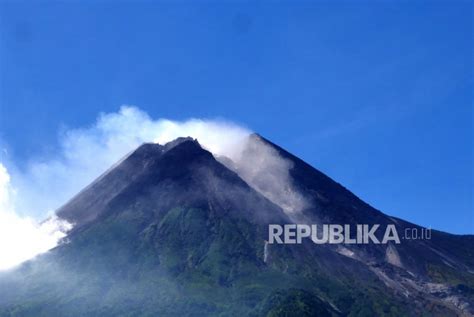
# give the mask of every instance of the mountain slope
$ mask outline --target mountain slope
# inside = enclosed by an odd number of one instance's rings
[[[443,316],[469,313],[469,303],[473,288],[470,249],[472,238],[436,233],[439,244],[395,247],[404,265],[400,268],[386,260],[387,246],[367,246],[350,248],[356,256],[349,256],[335,245],[315,245],[307,241],[300,245],[267,245],[268,224],[291,223],[292,213],[255,180],[246,179],[243,172],[222,163],[191,138],[182,138],[165,145],[143,144],[57,211],[59,216],[75,223],[75,227],[60,246],[12,271],[0,273],[0,315],[4,316],[231,316],[238,315],[261,316],[363,316],[384,315],[389,316],[429,314]],[[339,223],[397,222],[401,227],[410,225],[402,220],[394,220],[369,206],[331,179],[272,143],[258,136],[251,136],[250,142],[262,143],[291,163],[290,174],[292,184],[307,200],[303,214],[310,221],[330,220]],[[453,270],[448,270],[437,251],[450,259]],[[256,158],[249,145],[244,156],[252,163]],[[445,293],[446,297],[426,291],[422,287],[434,289],[433,293]],[[432,247],[435,251],[420,251]]]
[[[452,305],[456,306],[457,313],[468,314],[474,313],[472,306],[472,296],[474,276],[474,235],[459,236],[432,230],[429,239],[403,240],[401,244],[383,246],[371,244],[367,245],[350,245],[344,247],[345,251],[350,250],[351,257],[367,264],[385,283],[403,294],[413,294],[421,293],[421,296]],[[311,166],[275,144],[258,135],[251,135],[249,143],[262,143],[272,148],[282,157],[291,162],[290,175],[298,191],[311,201],[305,213],[310,218],[312,223],[363,224],[379,224],[383,225],[394,224],[401,235],[407,230],[411,231],[414,227],[419,233],[423,228],[414,224],[384,214],[361,200],[345,188]],[[468,290],[467,294],[460,294],[459,287]],[[247,146],[250,151],[259,146]]]

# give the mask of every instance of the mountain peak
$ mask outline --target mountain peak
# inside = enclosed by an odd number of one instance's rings
[[[136,155],[143,158],[155,155],[160,155],[185,142],[190,142],[196,144],[200,146],[197,140],[189,136],[187,137],[179,137],[175,139],[164,144],[149,142],[144,143],[134,150],[131,155]]]
[[[177,200],[181,204],[190,204],[207,205],[212,201],[217,201],[230,207],[238,204],[233,196],[246,196],[241,200],[256,202],[265,207],[260,209],[274,211],[269,213],[253,214],[252,206],[248,206],[242,214],[254,220],[272,217],[276,219],[285,218],[278,207],[261,197],[246,183],[235,173],[216,160],[212,153],[201,147],[198,141],[190,137],[182,137],[162,145],[154,143],[144,143],[69,201],[56,212],[58,216],[75,224],[73,231],[77,230],[85,225],[95,221],[107,213],[112,212],[142,196],[152,200],[151,205],[156,203],[161,207],[176,204]],[[223,188],[233,188],[232,192],[223,191]],[[155,193],[154,197],[149,197],[150,193]]]
[[[179,137],[163,145],[164,148],[166,152],[167,151],[183,143],[188,142],[192,143],[199,146],[200,148],[200,146],[199,142],[195,139],[189,136],[187,137]]]
[[[56,214],[60,217],[65,219],[75,224],[75,229],[94,220],[101,212],[111,200],[142,175],[149,172],[159,166],[162,158],[165,156],[170,156],[174,158],[167,160],[173,162],[182,166],[187,162],[204,155],[213,156],[203,149],[196,140],[190,137],[182,137],[174,140],[163,145],[156,143],[144,143],[100,176],[92,183],[80,192],[64,205],[57,210]]]

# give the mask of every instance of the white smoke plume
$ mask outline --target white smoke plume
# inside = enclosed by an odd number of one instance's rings
[[[8,269],[20,263],[48,250],[56,246],[59,240],[65,236],[67,231],[71,228],[70,224],[53,216],[43,223],[37,223],[33,218],[19,216],[15,211],[11,198],[16,194],[11,186],[10,181],[10,177],[5,167],[0,163],[0,270]]]
[[[121,158],[144,142],[154,142],[162,144],[183,136],[190,136],[197,139],[202,146],[211,152],[218,158],[224,156],[230,158],[234,163],[229,165],[250,185],[291,214],[303,209],[305,204],[304,198],[293,189],[288,171],[292,163],[281,158],[275,150],[254,138],[249,138],[250,130],[230,122],[219,120],[208,120],[192,119],[180,122],[163,119],[154,120],[138,108],[124,105],[117,113],[101,114],[94,125],[87,128],[67,130],[61,134],[58,151],[53,157],[31,160],[26,167],[15,166],[7,157],[0,170],[0,234],[0,269],[10,267],[49,249],[55,246],[69,228],[67,224],[54,218],[40,226],[37,222],[49,215]],[[11,181],[7,171],[5,165],[11,175]]]
[[[231,157],[233,164],[229,166],[238,173],[240,177],[246,181],[249,185],[258,191],[271,201],[281,207],[292,220],[301,219],[301,211],[307,207],[308,203],[306,198],[295,189],[290,174],[290,170],[293,166],[292,162],[280,156],[274,148],[266,144],[260,139],[255,137],[247,138],[241,149],[241,151],[238,156]]]

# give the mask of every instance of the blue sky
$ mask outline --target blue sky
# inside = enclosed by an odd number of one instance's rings
[[[115,112],[123,104],[136,105],[155,118],[185,119],[190,117],[205,118],[224,118],[247,126],[289,150],[344,185],[367,202],[386,213],[423,225],[454,233],[474,233],[473,97],[473,5],[468,1],[412,2],[251,2],[137,2],[18,2],[1,1],[0,6],[0,141],[20,167],[31,157],[54,152],[60,131],[66,127],[76,128],[92,125],[99,112]]]

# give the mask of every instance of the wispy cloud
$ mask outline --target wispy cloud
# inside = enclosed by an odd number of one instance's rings
[[[213,153],[217,157],[226,156],[235,163],[230,165],[247,183],[291,215],[304,208],[304,198],[294,191],[288,171],[292,164],[280,157],[276,151],[262,142],[247,137],[252,133],[249,129],[224,120],[211,120],[191,119],[184,121],[173,121],[165,119],[153,119],[136,107],[124,106],[116,113],[101,114],[93,125],[82,129],[73,129],[62,132],[59,142],[60,146],[52,157],[44,159],[32,158],[27,166],[16,166],[9,161],[0,163],[0,264],[0,269],[11,266],[54,247],[65,234],[70,225],[52,216],[58,208],[124,156],[144,142],[166,143],[180,137],[190,136],[197,139],[203,147]],[[41,224],[37,223],[47,217],[48,221]]]
[[[18,264],[50,249],[56,246],[59,240],[65,236],[67,231],[72,227],[67,222],[56,217],[51,217],[45,222],[39,223],[30,217],[24,216],[20,216],[16,211],[12,199],[16,193],[12,187],[10,181],[10,176],[4,166],[0,163],[0,270],[8,269]]]

